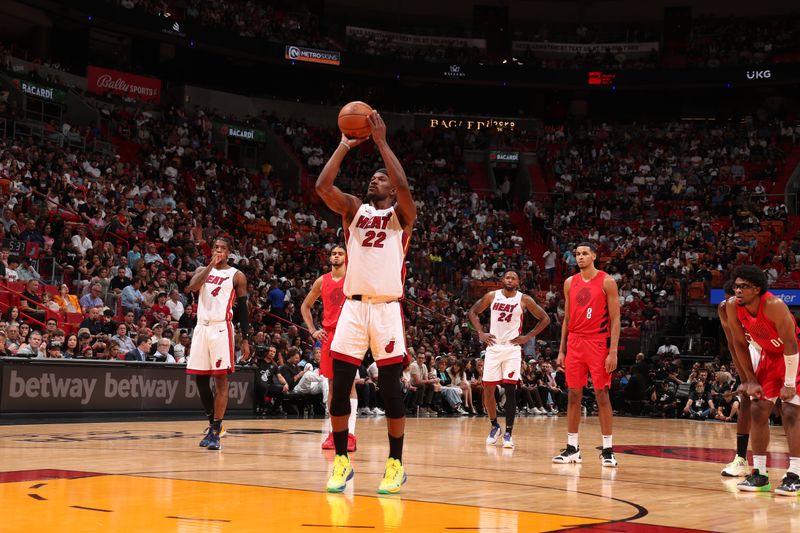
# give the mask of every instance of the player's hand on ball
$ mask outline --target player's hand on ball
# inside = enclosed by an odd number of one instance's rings
[[[495,336],[489,333],[483,332],[479,332],[479,340],[484,343],[488,346],[494,345],[495,343]]]
[[[317,329],[317,330],[313,332],[311,336],[314,340],[319,341],[325,342],[329,339],[328,338],[327,332],[322,329]]]
[[[376,110],[371,114],[369,115],[368,120],[370,124],[372,132],[372,139],[377,143],[386,141],[386,126],[382,118]]]
[[[796,387],[789,387],[783,386],[780,391],[780,396],[781,400],[787,402],[793,399],[797,395],[797,391]]]
[[[370,137],[359,138],[353,139],[349,138],[342,134],[340,142],[348,147],[348,151],[349,150],[361,144],[366,141]]]

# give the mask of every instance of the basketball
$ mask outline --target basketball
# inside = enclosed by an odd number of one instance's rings
[[[338,124],[339,128],[344,135],[349,138],[354,139],[366,138],[370,135],[371,129],[368,120],[368,116],[374,111],[369,105],[360,101],[353,101],[342,107],[338,116]]]

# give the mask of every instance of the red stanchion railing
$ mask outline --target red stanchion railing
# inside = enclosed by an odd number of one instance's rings
[[[46,313],[48,309],[38,302],[13,289],[6,284],[0,282],[0,289],[2,289],[16,295],[21,299],[38,308],[43,312]],[[45,327],[45,323],[25,313],[24,309],[20,309],[20,316],[24,316],[26,320],[39,325],[43,328]],[[7,309],[14,306],[12,304],[8,304]]]

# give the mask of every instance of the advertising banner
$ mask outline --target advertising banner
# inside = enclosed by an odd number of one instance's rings
[[[770,289],[768,291],[785,302],[789,306],[800,306],[800,290],[796,289]],[[723,289],[711,289],[710,294],[710,302],[712,305],[716,305],[723,301],[725,297]]]
[[[332,51],[315,49],[291,45],[286,45],[284,55],[285,59],[315,63],[318,63],[338,66],[341,62],[341,53],[337,51]]]
[[[150,363],[135,364],[67,361],[43,362],[16,361],[7,359],[0,362],[2,373],[2,386],[0,400],[0,412],[115,411],[157,410],[190,410],[199,408],[200,402],[195,380],[185,373],[185,367]],[[242,369],[229,376],[229,409],[252,409],[254,404],[254,370]]]
[[[414,120],[415,128],[420,129],[428,128],[455,129],[462,129],[480,131],[480,130],[493,129],[499,131],[510,130],[514,131],[519,130],[524,130],[531,131],[538,126],[537,121],[530,119],[522,119],[474,116],[434,115],[415,115]]]
[[[539,42],[525,41],[512,41],[512,51],[517,52],[530,52],[536,55],[565,55],[586,54],[606,51],[621,52],[627,54],[643,54],[659,50],[659,42],[619,43],[588,43],[590,44],[575,43]]]
[[[161,86],[161,80],[155,78],[109,69],[97,67],[89,65],[87,73],[87,89],[91,92],[102,94],[111,93],[120,96],[124,96],[144,101],[160,102]]]
[[[400,33],[353,26],[346,26],[346,36],[351,37],[373,39],[380,42],[387,42],[410,46],[425,47],[429,46],[446,47],[455,47],[459,48],[470,47],[482,49],[486,49],[486,40],[478,38],[470,38],[439,36],[421,35]]]
[[[515,166],[519,163],[520,157],[519,152],[499,151],[493,151],[495,150],[489,152],[489,159],[492,164],[506,164],[511,166]]]
[[[55,88],[41,83],[18,78],[12,78],[12,83],[14,87],[26,95],[53,102],[62,102],[66,95],[66,90]]]
[[[226,123],[216,123],[216,130],[225,138],[236,139],[263,143],[266,139],[266,135],[264,131],[246,126],[243,126]]]

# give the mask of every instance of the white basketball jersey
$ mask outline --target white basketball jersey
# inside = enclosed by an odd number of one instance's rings
[[[523,293],[518,290],[513,297],[505,297],[501,288],[494,292],[494,298],[490,307],[491,313],[490,332],[495,338],[497,344],[506,344],[521,334],[523,309],[521,305],[521,301]]]
[[[346,231],[347,267],[343,290],[345,296],[361,295],[377,297],[381,296],[401,298],[404,292],[405,256],[409,239],[405,234],[393,207],[386,209],[377,209],[369,204],[362,204],[358,210]]]
[[[199,292],[198,311],[197,316],[198,322],[209,321],[213,322],[228,321],[232,320],[232,308],[235,298],[235,293],[233,279],[237,269],[232,267],[222,270],[213,267]]]

